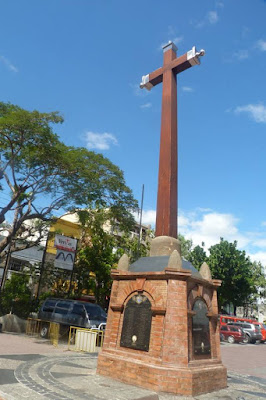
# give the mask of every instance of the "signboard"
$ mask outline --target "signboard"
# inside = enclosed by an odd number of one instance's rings
[[[65,236],[57,234],[55,236],[54,246],[58,249],[64,250],[66,251],[75,252],[76,250],[77,243],[77,239],[75,239]]]
[[[77,239],[75,239],[65,236],[56,234],[55,236],[54,245],[57,249],[56,254],[55,261],[54,263],[55,267],[68,270],[72,270],[73,268],[75,258],[75,254],[77,246]]]

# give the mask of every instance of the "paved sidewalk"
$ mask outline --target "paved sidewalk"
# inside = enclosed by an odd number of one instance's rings
[[[0,395],[6,400],[19,400],[23,399],[34,400],[143,400],[186,400],[191,398],[160,393],[160,394],[147,390],[129,385],[124,384],[114,380],[96,375],[97,354],[85,354],[68,353],[61,355],[56,354],[42,355],[31,354],[23,355],[6,355],[0,356],[1,377],[0,378]],[[266,399],[266,384],[259,384],[251,379],[244,376],[233,374],[229,374],[229,388],[216,392],[193,397],[198,400],[233,400],[239,399],[244,400]]]
[[[0,355],[11,354],[43,354],[41,353],[47,354],[52,353],[52,354],[56,353],[61,354],[67,350],[67,343],[61,344],[57,347],[52,346],[49,340],[45,340],[40,338],[37,338],[21,334],[13,333],[0,333]]]
[[[221,346],[222,359],[225,366],[227,367],[228,371],[232,371],[236,372],[240,374],[250,375],[258,378],[262,378],[266,380],[266,344],[262,344],[258,343],[254,345],[255,344],[237,344],[231,345],[227,343],[222,343]]]
[[[193,397],[186,397],[154,392],[133,386],[124,384],[111,379],[96,375],[97,354],[84,354],[67,351],[66,345],[56,348],[41,341],[31,338],[7,334],[0,334],[0,399],[7,400],[19,400],[24,399],[33,400],[152,400],[245,400],[266,399],[266,379],[261,377],[247,376],[229,370],[228,387],[229,388],[208,394]],[[240,348],[235,345],[222,347],[223,353],[230,353],[239,352]],[[258,347],[258,351],[262,351],[265,347]],[[249,353],[248,347],[244,349]]]

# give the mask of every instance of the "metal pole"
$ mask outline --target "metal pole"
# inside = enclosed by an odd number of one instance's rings
[[[43,253],[42,260],[41,264],[40,273],[38,284],[38,287],[36,296],[36,300],[40,299],[39,298],[41,287],[41,282],[44,269],[45,263],[45,261],[47,249],[49,237],[49,233],[48,231],[47,238],[45,246]]]
[[[140,249],[140,245],[142,233],[142,215],[143,207],[144,191],[144,183],[142,186],[142,195],[141,202],[140,215],[139,230],[139,234],[138,245],[137,252],[139,258]]]
[[[75,263],[76,259],[79,240],[77,238],[77,242],[75,254],[73,263],[73,267],[71,273],[70,281],[69,286],[68,297],[69,297],[71,293],[72,283],[74,273]]]

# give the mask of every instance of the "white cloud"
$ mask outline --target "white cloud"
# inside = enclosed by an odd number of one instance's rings
[[[113,134],[109,133],[97,133],[89,131],[85,133],[84,138],[85,141],[88,149],[107,150],[109,149],[111,145],[117,145],[118,143],[117,139],[116,138]]]
[[[178,45],[180,43],[184,40],[184,37],[182,36],[178,36],[180,37],[176,37],[173,39],[171,40],[175,43],[174,44]]]
[[[240,234],[236,225],[238,221],[233,215],[213,212],[211,212],[204,214],[195,214],[193,218],[189,218],[189,222],[185,229],[185,236],[190,239],[192,239],[194,245],[200,245],[204,242],[207,250],[211,246],[220,242],[221,237],[228,241],[232,241],[237,240],[240,247],[248,243],[248,241],[244,236]]]
[[[145,225],[151,225],[152,228],[154,228],[156,219],[156,211],[154,210],[143,210],[142,215],[142,224]],[[140,218],[140,215],[137,213],[133,213],[134,217],[137,222],[139,222]]]
[[[172,36],[171,37],[176,35],[176,28],[171,25],[169,25],[168,28],[168,33],[167,31],[168,36]]]
[[[266,238],[261,238],[263,239],[258,239],[253,241],[253,246],[259,247],[263,247],[266,248]]]
[[[256,47],[260,49],[258,50],[265,51],[266,51],[266,41],[265,41],[261,39],[262,40],[258,40],[256,44]]]
[[[191,25],[192,23],[195,27],[196,28],[202,28],[207,24],[215,25],[218,21],[219,19],[217,11],[209,11],[204,17],[202,20],[198,21],[191,21]]]
[[[180,213],[181,215],[178,220],[179,224],[179,232],[184,235],[186,239],[191,239],[193,242],[193,246],[200,245],[204,242],[205,244],[205,251],[207,252],[210,247],[220,242],[221,237],[230,242],[237,241],[238,248],[246,251],[247,255],[249,255],[252,261],[259,261],[264,265],[266,265],[266,233],[250,232],[241,232],[238,227],[239,221],[234,215],[227,213],[220,213],[201,208],[197,208],[195,211],[187,213]]]
[[[145,89],[141,89],[140,86],[140,84],[130,84],[130,86],[132,89],[135,96],[140,97],[146,97],[150,93],[149,91]]]
[[[262,104],[249,104],[247,105],[243,106],[239,106],[233,111],[237,114],[242,113],[247,113],[255,122],[260,123],[266,123],[266,107]]]
[[[152,103],[148,102],[149,103],[146,103],[140,106],[140,108],[144,109],[151,108],[152,107]]]
[[[250,32],[250,28],[249,28],[245,26],[243,26],[241,34],[242,38],[245,39],[248,35],[249,37]]]
[[[187,92],[193,92],[194,91],[193,88],[187,86],[183,86],[182,89],[182,91]]]
[[[192,239],[194,246],[199,245],[204,242],[207,250],[211,246],[220,242],[220,238],[222,237],[226,240],[232,241],[237,240],[240,247],[247,244],[248,240],[244,235],[240,234],[237,227],[238,219],[231,214],[226,214],[214,212],[207,208],[198,208],[190,213],[185,213],[179,210],[178,221],[178,231],[188,239]],[[156,210],[143,211],[143,224],[150,224],[154,227],[156,219]]]
[[[205,250],[208,254],[208,249],[212,246],[219,243],[221,238],[230,242],[237,241],[237,247],[242,250],[245,250],[247,255],[249,255],[252,261],[259,261],[264,265],[266,265],[266,232],[246,232],[240,231],[238,227],[240,220],[230,213],[222,213],[216,212],[208,208],[201,208],[199,207],[194,210],[187,212],[179,210],[178,221],[178,230],[180,234],[184,235],[186,239],[191,239],[194,246],[205,244]],[[156,220],[156,210],[143,210],[142,219],[142,223],[145,225],[150,225],[154,228]],[[139,214],[134,214],[136,221],[139,221]]]
[[[1,55],[0,56],[0,62],[1,62],[11,71],[16,73],[18,72],[18,68],[13,65],[7,58]]]
[[[230,63],[238,61],[242,61],[248,59],[250,55],[250,50],[246,49],[241,49],[229,54],[223,54],[223,62],[228,63]]]
[[[146,210],[148,211],[143,211],[142,218],[143,223],[149,225],[153,226],[155,225],[156,217],[156,211],[154,210]]]
[[[249,255],[250,259],[254,262],[255,261],[260,261],[265,267],[266,263],[266,251],[258,251],[260,252],[252,253],[253,254],[249,253]]]
[[[172,41],[176,46],[184,40],[184,37],[182,36],[177,36],[177,29],[171,25],[168,26],[167,34],[168,40],[162,43],[161,44],[157,49],[161,51],[163,46],[165,46],[168,42]]]
[[[245,49],[241,49],[243,50],[239,50],[233,54],[233,57],[241,61],[242,60],[247,59],[249,56],[249,51]]]
[[[218,15],[216,11],[210,11],[206,14],[208,15],[206,16],[209,23],[212,24],[216,24],[218,21]]]
[[[176,46],[184,40],[184,37],[182,36],[172,38],[171,36],[173,36],[173,32],[170,36],[169,34],[170,38],[168,40],[163,42],[159,45],[158,50],[161,51],[164,46],[170,42],[173,42]]]
[[[186,228],[189,224],[189,218],[184,216],[185,215],[179,215],[178,218],[178,226],[181,231],[186,230]]]
[[[197,211],[203,213],[211,212],[214,211],[210,208],[201,207],[197,207],[196,210]]]
[[[171,38],[171,42],[172,41],[176,44],[177,44],[183,41],[184,39],[184,37],[182,36],[177,36],[177,29],[171,25],[169,26],[168,27],[167,36]]]

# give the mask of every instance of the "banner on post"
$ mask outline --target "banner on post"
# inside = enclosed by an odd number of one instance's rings
[[[62,235],[56,234],[55,236],[54,245],[57,249],[56,254],[55,261],[54,263],[55,267],[68,270],[72,270],[74,265],[76,248],[77,248],[77,239],[75,239]]]

